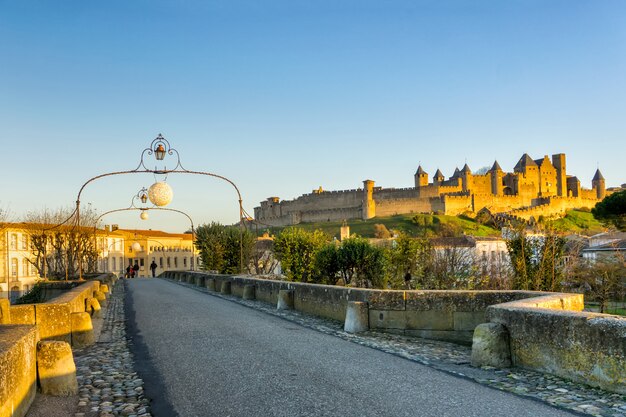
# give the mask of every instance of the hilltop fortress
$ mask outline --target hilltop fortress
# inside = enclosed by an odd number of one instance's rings
[[[435,213],[453,215],[464,213],[476,213],[485,209],[494,215],[527,220],[532,217],[560,215],[570,208],[591,208],[606,195],[605,180],[598,169],[594,175],[591,189],[582,188],[579,179],[566,173],[566,154],[557,154],[534,160],[525,153],[511,172],[504,172],[496,161],[488,172],[481,174],[473,174],[467,164],[446,180],[438,168],[430,183],[428,174],[419,166],[414,176],[415,186],[401,189],[376,187],[373,180],[363,180],[363,188],[339,191],[326,191],[321,188],[292,200],[282,201],[277,197],[270,197],[255,209],[255,219],[266,224],[277,226],[293,225],[305,222],[336,221],[359,218],[363,219],[409,213]]]

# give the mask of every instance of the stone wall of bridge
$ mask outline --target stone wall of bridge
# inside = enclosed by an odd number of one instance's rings
[[[242,298],[246,286],[252,286],[257,300],[276,305],[281,290],[291,290],[293,294],[293,308],[298,311],[344,322],[350,301],[366,302],[368,315],[367,328],[431,339],[442,340],[476,345],[475,328],[485,322],[502,325],[507,335],[505,351],[509,351],[513,365],[554,374],[582,383],[594,385],[613,392],[626,393],[626,319],[616,316],[583,312],[584,300],[581,294],[522,291],[403,291],[364,289],[259,279],[248,276],[234,276],[193,272],[172,271],[161,276],[219,291],[226,288],[228,293]]]
[[[38,369],[37,357],[40,343],[49,341],[64,342],[75,346],[82,347],[94,342],[91,318],[88,312],[92,299],[99,298],[104,302],[106,295],[99,290],[103,289],[99,280],[95,280],[67,286],[66,291],[61,291],[61,283],[52,284],[52,291],[43,291],[49,294],[58,295],[45,302],[34,304],[10,305],[6,299],[0,300],[0,417],[21,417],[25,415],[34,399],[37,388]],[[117,279],[113,276],[109,274],[98,278],[112,287]]]

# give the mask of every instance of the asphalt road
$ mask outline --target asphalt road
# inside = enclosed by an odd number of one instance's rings
[[[229,416],[431,416],[444,417],[533,416],[550,417],[575,415],[543,404],[489,388],[386,353],[333,337],[228,301],[159,279],[136,279],[128,281],[127,313],[139,372],[146,384],[147,395],[153,399],[153,412],[156,417]]]

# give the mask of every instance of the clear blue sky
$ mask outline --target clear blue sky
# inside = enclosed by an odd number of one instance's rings
[[[368,177],[382,187],[409,187],[419,162],[431,176],[439,167],[447,177],[466,161],[474,171],[497,160],[508,171],[525,151],[536,159],[546,154],[567,153],[569,174],[577,175],[587,188],[598,164],[610,187],[626,181],[626,1],[443,1],[340,1],[197,1],[62,1],[0,0],[0,125],[2,165],[0,207],[8,208],[16,221],[27,211],[73,205],[81,184],[93,175],[136,167],[142,150],[161,132],[179,151],[185,168],[225,174],[240,186],[248,213],[269,195],[290,199],[320,186],[329,189],[357,188]],[[230,224],[238,219],[236,197],[228,185],[202,177],[172,175],[167,179],[176,194],[170,207],[188,212],[198,224],[215,220]],[[136,175],[98,181],[85,189],[82,200],[102,211],[129,206],[133,193],[155,181],[153,177]],[[133,213],[104,219],[122,226],[179,231],[188,227],[183,216],[155,213],[144,223]]]

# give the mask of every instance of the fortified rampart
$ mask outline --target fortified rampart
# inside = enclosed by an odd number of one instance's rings
[[[404,188],[384,188],[375,186],[374,181],[364,180],[363,188],[341,191],[325,191],[321,188],[292,200],[282,201],[277,197],[270,197],[255,208],[255,219],[265,224],[279,226],[293,225],[305,222],[333,221],[359,218],[364,219],[398,214],[421,213],[439,213],[453,215],[479,212],[485,208],[494,214],[515,216],[521,219],[528,219],[532,217],[561,214],[567,209],[584,207],[591,208],[606,195],[605,181],[598,169],[592,181],[592,189],[583,189],[577,177],[567,175],[565,154],[554,154],[551,161],[546,155],[543,159],[534,160],[525,153],[511,172],[504,172],[496,161],[491,169],[484,174],[474,175],[466,164],[462,170],[457,169],[447,181],[438,169],[429,184],[428,174],[419,166],[414,178],[416,187]]]
[[[6,299],[0,300],[0,417],[20,417],[26,414],[35,397],[38,381],[41,386],[42,373],[38,357],[44,341],[64,342],[76,347],[84,347],[94,342],[93,328],[90,314],[98,314],[100,304],[93,300],[106,300],[106,295],[99,290],[104,289],[98,281],[87,281],[43,303],[16,305],[11,306]],[[116,282],[112,276],[107,275],[100,278],[112,285]],[[46,357],[44,367],[49,367],[54,358]],[[59,290],[54,284],[48,293],[51,294]]]
[[[276,305],[285,304],[285,297],[294,310],[344,322],[355,305],[359,303],[366,313],[362,318],[362,329],[375,329],[425,338],[472,344],[473,353],[485,347],[485,340],[480,340],[477,328],[489,323],[503,327],[502,349],[509,357],[509,362],[516,366],[538,370],[622,394],[626,394],[626,319],[617,316],[583,312],[583,294],[524,291],[400,291],[365,289],[258,279],[246,276],[234,276],[182,271],[168,271],[160,276],[249,299],[253,298]],[[495,351],[488,346],[486,352]]]

